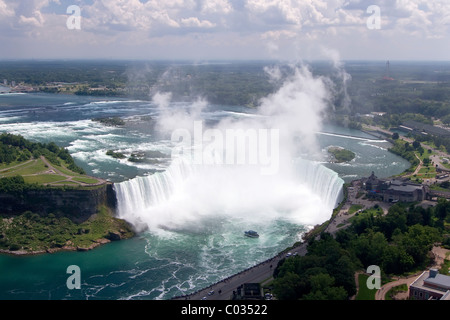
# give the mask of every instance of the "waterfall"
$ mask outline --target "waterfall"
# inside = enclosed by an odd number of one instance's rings
[[[256,170],[252,170],[246,167],[197,167],[185,159],[179,158],[173,161],[166,171],[143,177],[139,177],[114,185],[118,203],[118,215],[138,227],[147,227],[184,228],[188,225],[198,226],[204,218],[216,217],[221,214],[230,215],[240,219],[244,217],[257,222],[280,217],[292,217],[305,223],[316,223],[323,222],[331,216],[332,211],[342,199],[343,180],[333,171],[316,162],[301,160],[294,161],[295,174],[275,176],[263,176]]]
[[[320,197],[327,206],[334,209],[343,200],[343,186],[344,182],[337,173],[321,164],[316,162],[300,159],[295,160],[295,167],[299,175],[299,180],[303,182],[310,187],[312,192],[319,195]]]
[[[119,217],[129,220],[131,222],[139,222],[141,216],[148,208],[159,205],[170,198],[182,184],[185,179],[190,176],[194,169],[192,165],[187,160],[180,158],[174,160],[170,166],[165,171],[155,173],[149,176],[137,177],[133,179],[119,183],[113,184],[117,199]]]

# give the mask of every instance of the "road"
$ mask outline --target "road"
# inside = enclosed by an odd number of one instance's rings
[[[283,254],[275,257],[262,263],[230,277],[208,287],[200,290],[190,295],[173,298],[176,300],[199,300],[203,299],[216,300],[229,300],[233,296],[233,292],[240,286],[245,283],[259,283],[271,279],[274,269],[282,258],[287,257]],[[390,205],[384,202],[379,202],[361,199],[357,198],[359,185],[353,184],[351,189],[349,189],[349,193],[347,201],[333,219],[331,219],[325,231],[332,234],[345,227],[349,224],[349,220],[353,215],[349,215],[348,211],[352,205],[357,204],[362,205],[362,210],[373,207],[377,203],[383,210],[384,214],[387,214]],[[293,254],[305,255],[307,251],[307,244],[303,243],[289,252]],[[370,129],[376,129],[392,136],[392,132],[375,127]],[[381,292],[387,292],[390,284],[383,286]],[[214,290],[214,294],[210,295],[208,293]],[[399,285],[394,283],[392,286]]]
[[[174,300],[200,300],[204,298],[211,300],[230,300],[235,290],[241,285],[245,283],[259,283],[272,278],[273,270],[281,259],[286,258],[286,252],[275,257],[221,281],[211,286],[202,289],[190,295],[174,298]],[[329,223],[325,231],[333,234],[348,224],[348,219],[354,215],[348,215],[348,210],[356,201],[365,208],[372,207],[375,203],[382,204],[383,211],[387,212],[387,204],[356,199],[358,192],[358,186],[354,185],[349,191],[348,201],[343,206],[340,211]],[[303,243],[289,251],[292,255],[299,255],[304,256],[307,252],[307,243]],[[207,295],[211,290],[215,291],[213,295]]]
[[[284,253],[257,265],[221,281],[213,285],[196,292],[190,295],[176,298],[173,300],[200,300],[205,297],[211,300],[229,300],[233,297],[233,292],[241,285],[245,283],[259,283],[272,278],[273,271],[280,260],[286,257]],[[290,251],[291,254],[306,255],[306,242]],[[211,290],[215,291],[213,295],[207,295]]]

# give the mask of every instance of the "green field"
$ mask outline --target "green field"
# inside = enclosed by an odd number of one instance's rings
[[[11,163],[9,166],[3,164],[2,169],[0,169],[0,177],[8,177],[18,175],[26,175],[37,174],[48,170],[44,163],[41,159],[36,159],[20,163],[16,162]]]
[[[432,167],[424,167],[420,169],[417,175],[417,177],[422,178],[428,179],[437,177],[436,176],[436,168]]]
[[[408,290],[408,286],[405,284],[401,284],[403,285],[396,286],[390,289],[385,295],[385,300],[393,300],[393,298],[397,293],[402,292],[407,292]]]
[[[23,176],[24,179],[26,183],[31,183],[46,184],[50,184],[54,182],[58,182],[66,180],[66,177],[58,175],[48,174],[42,174],[38,175],[28,176]]]
[[[77,177],[76,177],[72,179],[73,181],[82,182],[88,184],[93,184],[98,183],[98,180],[93,178],[81,176]]]
[[[20,162],[15,161],[9,164],[2,164],[0,167],[0,178],[12,177],[19,175],[23,177],[26,183],[33,183],[57,186],[74,186],[88,184],[95,184],[99,183],[99,180],[74,172],[67,168],[67,164],[64,160],[60,159],[60,165],[52,164],[53,169],[48,167],[41,158]]]
[[[363,208],[363,206],[358,204],[354,204],[353,206],[352,204],[348,211],[349,216],[350,215]]]
[[[359,285],[358,292],[356,296],[355,300],[375,300],[376,289],[369,289],[367,286],[367,280],[369,276],[365,274],[359,274],[358,279]]]

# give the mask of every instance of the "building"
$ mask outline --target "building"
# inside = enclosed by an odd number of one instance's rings
[[[450,276],[439,274],[437,269],[430,269],[429,271],[425,271],[410,285],[409,292],[409,298],[417,300],[450,300]]]
[[[428,135],[428,134],[439,137],[450,137],[450,131],[442,128],[427,124],[422,123],[415,121],[410,120],[403,122],[401,126],[399,126],[399,129],[407,132],[411,132],[412,134],[421,135]]]
[[[422,201],[426,199],[429,192],[428,187],[418,184],[413,183],[407,180],[395,179],[380,179],[372,172],[370,177],[361,179],[362,184],[367,193],[368,196],[372,198],[376,198],[385,202],[409,202]]]
[[[370,195],[374,196],[378,195],[382,195],[384,192],[389,186],[389,185],[387,180],[379,179],[378,179],[377,175],[376,177],[374,172],[372,172],[371,176],[362,179],[362,184],[365,189],[369,194]]]
[[[263,291],[260,284],[258,283],[244,283],[244,284],[238,287],[237,289],[238,290],[233,292],[233,300],[262,300],[264,299],[263,295]]]
[[[428,191],[426,186],[421,185],[394,179],[390,181],[389,187],[384,191],[383,196],[383,201],[388,202],[409,202],[422,201],[426,199]]]

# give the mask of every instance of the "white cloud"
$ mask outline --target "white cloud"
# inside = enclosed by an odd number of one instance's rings
[[[185,18],[181,19],[181,24],[184,26],[188,27],[207,28],[211,28],[216,26],[215,24],[210,22],[211,21],[204,20],[200,20],[196,17],[188,17],[190,18]]]
[[[49,47],[65,46],[74,43],[87,46],[96,43],[100,49],[102,45],[137,47],[147,44],[155,51],[161,52],[165,42],[171,48],[191,43],[201,43],[205,53],[209,47],[216,52],[236,52],[245,50],[258,53],[256,48],[265,48],[258,54],[281,55],[296,48],[315,54],[307,48],[329,43],[344,52],[350,52],[357,42],[374,53],[381,52],[385,43],[403,43],[412,39],[416,42],[438,39],[448,42],[450,35],[450,1],[446,0],[379,0],[374,2],[381,8],[382,29],[374,31],[367,29],[366,22],[369,15],[366,11],[368,6],[374,4],[373,0],[190,0],[92,0],[74,0],[73,4],[80,6],[82,17],[82,30],[77,33],[65,29],[67,1],[51,0],[0,0],[0,26],[2,39],[15,38],[24,41],[48,41]],[[184,50],[178,50],[179,54],[183,54]],[[379,46],[374,44],[375,38]]]
[[[13,17],[15,13],[14,10],[6,1],[0,0],[0,18],[5,19],[3,18],[8,18]]]
[[[233,8],[231,4],[226,0],[205,0],[202,5],[202,10],[200,11],[204,14],[211,14],[209,13],[218,14],[228,14],[232,12]]]

